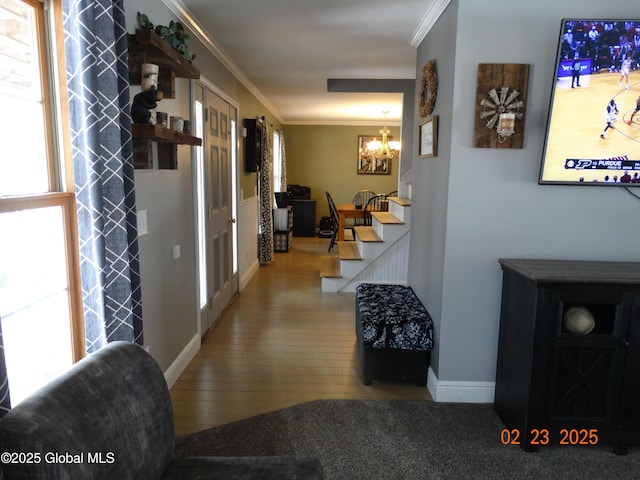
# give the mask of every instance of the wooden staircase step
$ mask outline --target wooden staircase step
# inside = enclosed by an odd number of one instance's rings
[[[411,206],[411,199],[400,197],[388,197],[388,200],[398,204],[402,206]]]
[[[371,212],[372,217],[376,218],[380,223],[385,224],[398,224],[400,225],[405,223],[389,212],[386,212]]]
[[[342,260],[362,260],[362,257],[356,243],[357,242],[349,241],[339,242],[338,243],[339,258]]]
[[[360,241],[365,242],[382,242],[383,240],[378,236],[373,227],[367,226],[357,226],[359,227],[354,227],[357,237]]]
[[[325,255],[320,258],[320,277],[327,278],[340,278],[342,277],[340,265],[340,260],[339,256],[335,255]]]

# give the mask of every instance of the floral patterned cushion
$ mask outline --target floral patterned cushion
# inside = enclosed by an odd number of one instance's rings
[[[433,323],[430,315],[410,287],[397,285],[363,283],[356,287],[356,303],[357,321],[362,322],[362,332],[364,347],[379,349],[385,348],[430,351],[433,347]]]

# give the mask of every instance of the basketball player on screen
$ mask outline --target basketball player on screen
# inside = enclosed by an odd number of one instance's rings
[[[633,123],[633,119],[636,114],[640,111],[640,96],[639,96],[636,102],[637,102],[636,105],[635,109],[632,113],[629,119],[626,123],[629,125],[630,125]]]
[[[617,87],[622,87],[622,83],[623,79],[626,79],[626,89],[628,90],[630,89],[629,84],[629,76],[632,64],[632,59],[630,54],[627,54],[625,59],[622,62],[620,71],[621,73],[620,79]]]
[[[615,129],[614,125],[617,120],[617,115],[619,111],[614,99],[612,98],[606,108],[605,117],[606,126],[600,135],[600,138],[605,139],[605,132],[610,128]]]

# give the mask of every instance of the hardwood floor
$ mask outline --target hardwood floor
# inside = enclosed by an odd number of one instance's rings
[[[202,348],[171,390],[177,436],[317,399],[386,399],[395,398],[431,400],[427,389],[408,382],[376,381],[370,386],[364,386],[360,374],[354,332],[355,298],[354,293],[321,293],[319,273],[320,256],[327,254],[328,239],[295,237],[292,250],[285,253],[276,253],[273,263],[261,268],[225,313],[203,342]]]

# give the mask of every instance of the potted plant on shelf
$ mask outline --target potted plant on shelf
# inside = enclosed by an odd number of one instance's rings
[[[190,37],[186,32],[185,34],[184,26],[179,22],[170,21],[169,26],[159,25],[155,25],[151,22],[146,14],[138,12],[137,15],[138,28],[152,30],[164,40],[168,44],[178,52],[186,59],[190,62],[195,59],[195,55],[189,51]]]

